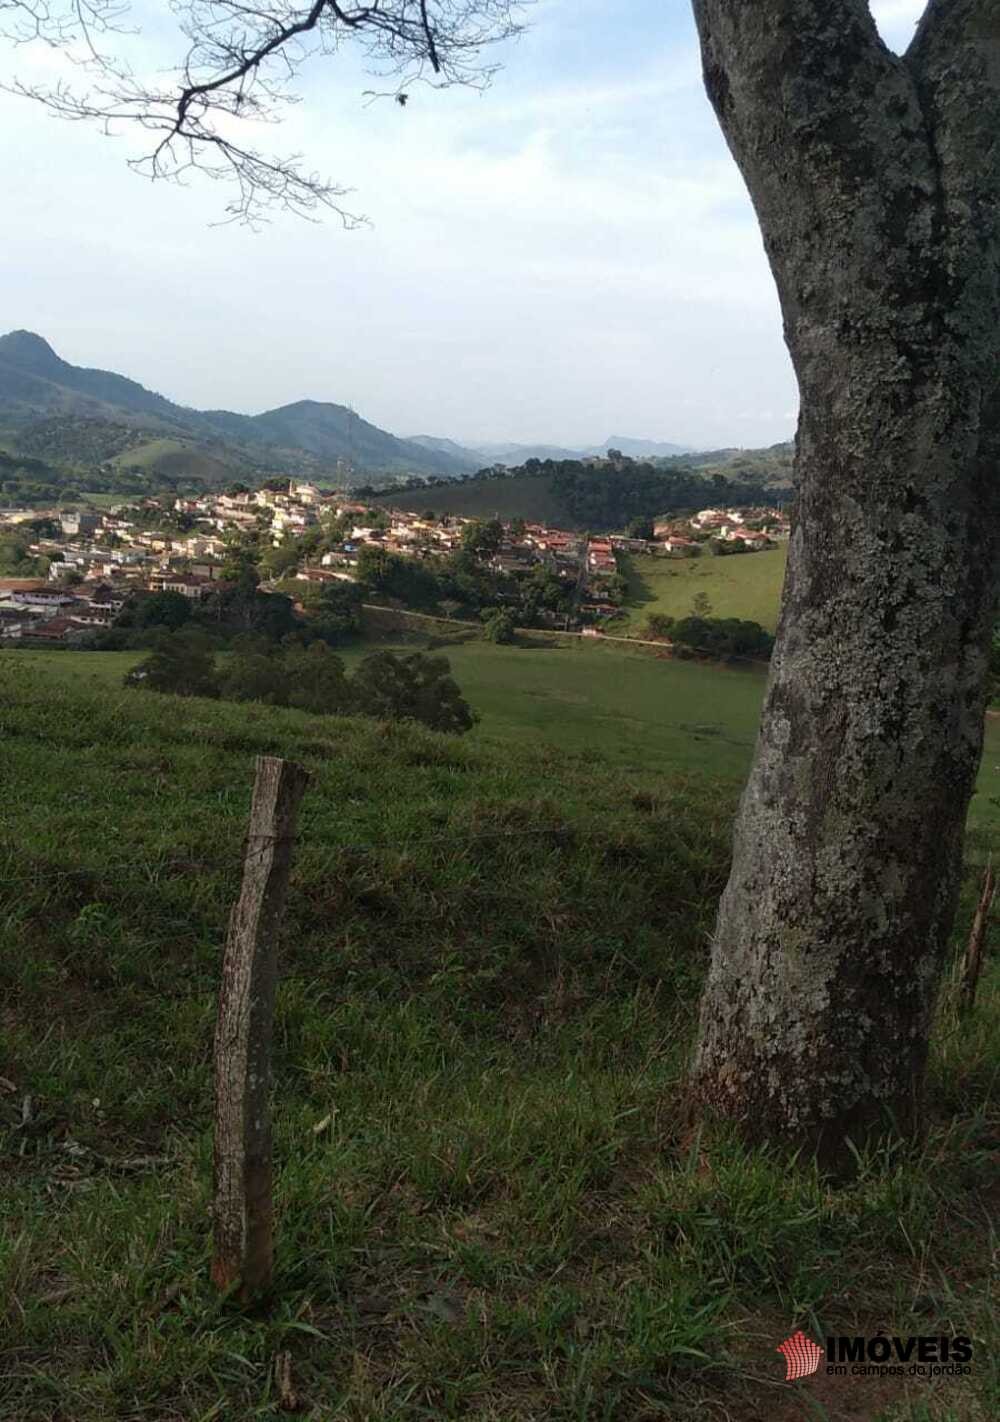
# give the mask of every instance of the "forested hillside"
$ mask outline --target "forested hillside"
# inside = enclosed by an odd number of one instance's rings
[[[773,475],[778,466],[761,457],[755,465],[748,455],[749,470],[732,465],[697,467],[689,457],[649,463],[623,458],[606,462],[530,460],[523,466],[508,471],[486,470],[458,481],[415,481],[405,492],[383,491],[381,501],[412,511],[424,510],[473,516],[535,519],[571,529],[612,529],[624,527],[632,519],[657,516],[676,510],[698,508],[711,501],[727,504],[788,504],[792,496],[790,482],[778,484],[756,477],[767,467]]]

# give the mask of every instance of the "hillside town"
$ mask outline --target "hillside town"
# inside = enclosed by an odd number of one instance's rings
[[[325,492],[312,483],[273,481],[255,491],[244,487],[173,498],[147,498],[105,510],[11,509],[0,511],[0,536],[20,538],[32,576],[0,578],[0,640],[45,645],[85,645],[103,628],[110,627],[129,599],[169,591],[200,603],[225,586],[227,565],[238,542],[251,538],[282,553],[280,578],[263,570],[261,588],[357,581],[366,548],[428,565],[448,559],[468,544],[469,530],[482,522],[468,517],[422,514],[352,500],[341,491]],[[615,616],[623,598],[618,557],[624,553],[677,559],[707,553],[759,551],[789,538],[788,515],[765,508],[704,508],[690,517],[660,520],[624,534],[590,535],[522,520],[494,522],[494,538],[478,551],[485,568],[513,579],[544,569],[571,593],[572,612],[542,614],[555,626],[585,630]]]

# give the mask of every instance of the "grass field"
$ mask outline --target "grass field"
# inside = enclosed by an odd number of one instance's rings
[[[639,633],[650,613],[662,613],[678,618],[689,616],[693,597],[702,592],[708,597],[712,607],[711,616],[723,618],[732,617],[755,621],[772,632],[775,627],[788,549],[780,546],[758,553],[720,557],[703,556],[693,559],[672,559],[630,555],[619,558],[628,586],[629,606],[626,617],[615,622],[614,632]]]
[[[725,785],[734,795],[748,770],[767,673],[754,667],[742,669],[670,661],[653,652],[567,639],[564,646],[499,647],[459,632],[454,640],[439,637],[432,646],[436,654],[446,656],[463,694],[483,719],[465,740],[485,748],[523,747],[558,750],[585,758],[593,752],[607,765],[638,776],[695,773]],[[16,652],[7,659],[14,674],[22,667],[79,687],[118,689],[124,675],[141,653]],[[985,750],[969,826],[994,832],[1000,843],[1000,717],[987,721]],[[373,649],[369,644],[341,649],[340,654],[350,667]],[[426,647],[426,641],[418,638],[407,643],[387,641],[384,645],[408,652]]]
[[[590,645],[576,638],[559,647],[498,647],[478,639],[437,646],[437,654],[447,656],[463,694],[483,719],[470,736],[477,745],[550,746],[581,757],[597,751],[609,764],[635,774],[694,771],[737,782],[744,773],[754,741],[765,674],[755,668],[740,670],[676,663],[650,654]],[[25,652],[16,654],[16,666],[34,667],[75,682],[117,688],[138,654],[112,653]],[[340,651],[349,666],[357,662],[373,648],[365,644]],[[417,640],[398,648],[410,652],[426,644]]]
[[[975,1018],[960,1024],[947,990],[935,1043],[927,1146],[869,1162],[851,1184],[830,1188],[808,1166],[687,1134],[678,1101],[715,901],[726,876],[729,822],[751,742],[761,679],[607,648],[509,649],[480,644],[442,648],[483,721],[459,741],[404,727],[128,692],[119,685],[126,658],[76,652],[0,656],[0,889],[1,1157],[5,1173],[0,1275],[4,1296],[0,1415],[15,1422],[198,1422],[280,1418],[273,1359],[286,1350],[309,1421],[650,1422],[657,1418],[749,1422],[985,1422],[998,1414],[995,1321],[989,1290],[995,1221],[999,974],[991,964]],[[284,935],[276,1033],[277,1276],[272,1296],[248,1312],[215,1297],[208,1284],[210,1047],[220,948],[237,880],[255,754],[291,755],[310,769]],[[798,1325],[813,1333],[969,1334],[976,1341],[972,1378],[817,1378],[786,1388],[775,1348]],[[967,930],[978,865],[1000,834],[990,819],[977,823],[955,945]]]
[[[82,491],[78,500],[68,502],[62,506],[69,507],[75,507],[79,505],[89,505],[101,510],[128,503],[130,499],[136,497],[121,492],[116,493]]]

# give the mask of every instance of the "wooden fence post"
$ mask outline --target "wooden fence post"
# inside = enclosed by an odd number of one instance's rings
[[[992,861],[989,861],[984,872],[981,893],[964,958],[959,1002],[960,1012],[965,1013],[971,1011],[974,1005],[981,970],[989,917],[997,890]]]
[[[223,960],[214,1046],[214,1246],[210,1278],[221,1291],[237,1288],[241,1302],[270,1286],[273,1259],[272,1143],[269,1099],[274,1004],[277,973],[277,944],[289,875],[297,810],[309,778],[302,766],[273,757],[258,757],[240,895],[232,911]]]

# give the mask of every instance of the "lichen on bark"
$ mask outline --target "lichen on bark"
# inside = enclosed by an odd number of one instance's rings
[[[765,7],[734,0],[695,0],[707,89],[754,201],[778,290],[802,402],[796,446],[797,510],[777,639],[754,764],[736,821],[732,873],[719,910],[692,1078],[693,1099],[739,1123],[750,1136],[806,1141],[832,1157],[887,1124],[910,1130],[918,1124],[930,1028],[957,897],[965,816],[981,753],[987,655],[997,595],[1000,427],[1000,33],[987,0],[932,4],[906,57],[893,56],[880,41],[864,0],[777,0]]]

